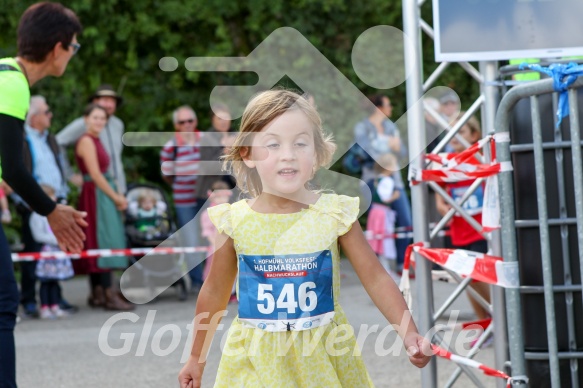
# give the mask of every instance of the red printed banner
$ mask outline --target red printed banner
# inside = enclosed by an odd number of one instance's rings
[[[264,275],[265,278],[280,278],[299,277],[303,277],[307,276],[307,272],[305,271],[297,271],[293,272],[266,272]]]

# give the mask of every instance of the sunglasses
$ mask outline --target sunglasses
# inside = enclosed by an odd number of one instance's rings
[[[81,47],[82,46],[78,43],[70,43],[69,46],[72,47],[73,47],[73,55],[74,55],[78,52]]]
[[[191,124],[195,122],[195,119],[186,119],[188,120],[183,120],[177,121],[177,124],[180,125],[185,125],[183,124],[187,123]]]

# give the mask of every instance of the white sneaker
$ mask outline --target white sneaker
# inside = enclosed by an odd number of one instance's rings
[[[48,307],[41,307],[40,315],[40,319],[41,319],[49,320],[56,319],[56,317],[52,310]]]
[[[57,318],[63,318],[68,316],[69,314],[65,311],[61,309],[58,305],[55,305],[50,308],[53,315]]]

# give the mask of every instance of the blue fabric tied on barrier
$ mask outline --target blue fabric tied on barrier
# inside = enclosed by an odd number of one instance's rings
[[[552,64],[547,67],[545,67],[535,64],[521,63],[518,68],[522,70],[526,68],[546,74],[552,78],[555,91],[559,92],[559,97],[558,108],[556,113],[557,117],[557,122],[556,126],[558,129],[563,117],[569,116],[569,106],[567,88],[574,83],[578,76],[583,75],[583,66],[573,62],[566,64]]]

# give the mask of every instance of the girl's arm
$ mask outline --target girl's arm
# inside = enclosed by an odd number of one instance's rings
[[[365,238],[359,223],[355,221],[349,231],[338,239],[342,249],[350,261],[367,292],[379,310],[395,328],[402,339],[412,364],[418,367],[424,367],[429,361],[432,353],[429,342],[422,337],[419,333],[404,299],[399,289],[388,273],[385,271]]]
[[[435,193],[435,198],[436,208],[440,215],[444,217],[451,208],[451,206],[444,200],[442,196],[437,193]]]
[[[384,203],[389,204],[395,201],[400,198],[400,191],[396,190],[395,190],[389,200]]]
[[[83,160],[91,178],[97,187],[103,191],[107,196],[111,198],[119,210],[124,210],[127,206],[127,202],[124,197],[116,192],[109,184],[104,176],[100,171],[95,144],[89,138],[85,137],[78,141],[76,149],[76,154]]]
[[[377,193],[383,203],[388,204],[392,203],[400,197],[400,191],[395,189],[394,179],[390,177],[386,177],[381,179],[377,187]]]
[[[201,289],[196,303],[195,322],[191,355],[179,375],[180,388],[197,388],[201,387],[202,373],[205,365],[207,352],[218,325],[228,304],[233,284],[237,274],[237,260],[233,240],[224,233],[218,235],[215,241],[215,247],[219,247],[214,253],[209,275]]]

